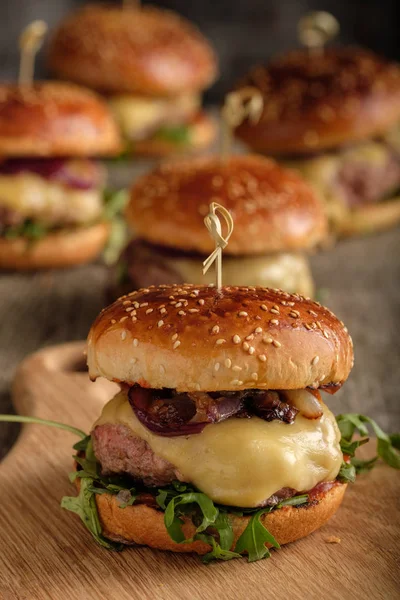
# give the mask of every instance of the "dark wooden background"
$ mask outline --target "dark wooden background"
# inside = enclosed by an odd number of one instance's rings
[[[327,10],[336,16],[341,24],[340,41],[365,45],[392,58],[400,59],[400,49],[398,29],[399,0],[322,0],[318,1],[290,0],[153,0],[153,4],[176,10],[195,22],[211,40],[220,56],[221,64],[221,79],[206,96],[211,101],[219,100],[232,83],[254,63],[262,61],[273,54],[297,46],[296,25],[302,15],[311,10]],[[17,39],[21,29],[33,19],[42,18],[52,27],[70,10],[83,4],[88,0],[0,0],[0,55],[1,77],[15,78],[18,62]],[[44,75],[43,56],[38,61],[38,75]],[[122,0],[108,0],[118,2]]]

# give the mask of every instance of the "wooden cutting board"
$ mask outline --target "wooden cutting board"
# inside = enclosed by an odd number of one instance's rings
[[[341,509],[328,525],[311,536],[274,552],[269,560],[248,564],[244,559],[204,566],[197,557],[176,555],[138,547],[115,553],[98,547],[75,515],[62,510],[59,505],[62,495],[75,493],[66,475],[72,470],[72,444],[77,440],[72,434],[40,425],[25,425],[13,448],[0,466],[0,600],[55,600],[210,599],[214,600],[269,599],[302,600],[306,598],[352,599],[394,599],[400,597],[399,569],[400,523],[399,514],[400,474],[383,465],[359,479],[348,491]],[[83,371],[82,342],[44,349],[26,359],[19,368],[14,383],[14,399],[17,412],[66,422],[88,431],[104,404],[116,390],[116,385],[106,381],[91,382]],[[327,543],[331,535],[341,539],[341,543]],[[374,447],[366,447],[363,452],[370,455]]]

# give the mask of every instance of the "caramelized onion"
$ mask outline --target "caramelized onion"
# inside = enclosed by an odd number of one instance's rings
[[[0,163],[0,175],[16,175],[27,172],[36,174],[43,178],[58,182],[70,188],[82,190],[88,190],[99,187],[102,184],[103,174],[102,170],[96,162],[88,159],[82,159],[76,160],[56,158],[38,159],[25,159],[11,159]]]
[[[281,392],[290,405],[295,407],[304,417],[311,419],[320,418],[323,413],[321,399],[318,390],[299,389],[297,390],[286,390]]]

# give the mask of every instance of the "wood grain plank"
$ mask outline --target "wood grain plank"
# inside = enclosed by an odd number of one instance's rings
[[[400,596],[398,570],[400,535],[399,510],[400,474],[382,465],[350,486],[341,509],[328,525],[311,536],[274,552],[271,559],[251,564],[241,560],[204,566],[197,558],[133,547],[121,553],[109,552],[97,546],[75,516],[60,509],[59,504],[62,495],[74,493],[66,474],[71,470],[73,434],[37,425],[23,426],[17,442],[0,467],[0,600],[76,600],[187,599],[200,600],[221,598],[225,600],[269,598],[280,599],[328,598],[332,600],[373,598],[391,600]],[[108,381],[89,382],[87,375],[73,371],[82,354],[83,345],[78,343],[45,349],[25,360],[17,372],[14,384],[14,401],[17,412],[67,422],[88,431],[104,403],[111,397],[116,387]],[[329,536],[339,536],[341,544],[327,544]],[[369,444],[364,453],[374,452]]]

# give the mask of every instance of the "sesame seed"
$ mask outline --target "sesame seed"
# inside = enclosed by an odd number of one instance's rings
[[[254,354],[255,350],[255,348],[251,346],[250,346],[248,350],[248,352],[250,355]]]
[[[173,306],[176,305],[177,302],[175,301],[171,301],[170,304],[171,305]]]
[[[251,374],[251,378],[255,381],[259,380],[258,379],[258,374],[255,372]]]
[[[136,347],[138,346],[139,342],[137,338],[136,337],[133,341],[133,346]]]
[[[318,321],[316,321],[316,326],[317,324],[318,329],[322,330],[322,326],[320,322]]]
[[[251,334],[245,337],[247,338],[244,338],[248,341],[250,341],[254,339],[254,334]]]
[[[199,311],[199,309],[193,308],[192,308],[187,311],[190,313],[198,313]]]
[[[173,345],[173,349],[175,349],[179,347],[181,343],[178,339],[177,341],[175,341]]]
[[[204,305],[204,301],[205,303],[204,299],[199,299],[198,301],[199,305]]]
[[[127,309],[126,307],[126,312],[130,312],[134,310],[134,308],[132,307],[128,307]]]
[[[315,311],[311,310],[307,311],[309,312],[309,314],[315,317],[319,316],[318,315]]]
[[[161,308],[160,309],[160,313],[162,314],[166,313],[166,309],[163,307]]]
[[[141,303],[140,306],[139,304],[140,308],[148,306],[148,302],[143,302],[145,303]]]
[[[132,365],[136,363],[137,362],[137,358],[133,357],[130,359],[130,362]]]
[[[135,309],[138,309],[140,305],[139,304],[139,303],[135,301],[134,303],[133,301],[133,305]]]
[[[237,379],[235,379],[231,381],[231,385],[239,386],[243,384],[243,382]]]
[[[177,333],[176,333],[172,335],[172,341],[175,341],[177,339],[178,335]]]
[[[288,306],[293,307],[295,304],[296,303],[291,301],[289,302],[288,300],[287,304]]]
[[[239,337],[236,333],[233,337],[233,343],[236,344],[240,344],[241,340],[240,335]]]
[[[237,314],[242,317],[247,317],[248,315],[249,314],[245,311],[241,311]]]
[[[146,314],[151,314],[152,313],[154,309],[150,308],[146,310]]]
[[[262,333],[262,331],[263,331],[261,327],[257,327],[255,330],[256,335],[257,334]]]
[[[216,364],[215,362],[214,369],[216,371],[218,371],[220,367],[220,363],[218,361]]]
[[[217,334],[219,331],[219,327],[220,326],[216,325],[212,328],[211,332],[212,330],[212,333]]]
[[[274,347],[278,348],[281,347],[282,344],[278,341],[277,340],[273,340],[272,343],[274,346]]]
[[[270,319],[270,323],[274,325],[279,325],[279,320],[275,319],[272,319],[271,321]]]
[[[245,351],[248,351],[250,346],[249,345],[247,342],[243,342],[243,345],[242,346]]]
[[[159,368],[160,372],[162,375],[165,374],[166,371],[164,366],[162,365],[160,365]]]
[[[243,368],[238,365],[234,365],[232,368],[233,371],[238,372],[242,370],[242,369]]]
[[[157,324],[157,325],[159,328],[163,326],[164,325],[164,321],[163,320],[159,320]]]
[[[124,340],[126,339],[127,335],[126,331],[122,331],[121,334],[121,339]]]
[[[228,359],[225,359],[224,363],[227,368],[230,368],[232,364],[232,363],[231,359],[227,358]]]
[[[132,322],[136,322],[137,321],[137,317],[136,316],[132,316],[131,320]]]
[[[186,314],[186,312],[182,310],[180,310],[179,312],[178,310],[178,315],[183,316],[187,315]]]
[[[304,325],[307,330],[312,330],[312,327],[307,323],[304,324]]]
[[[289,316],[293,318],[297,318],[299,317],[299,313],[297,311],[293,311],[293,310],[289,312]]]
[[[311,363],[313,366],[317,364],[318,364],[319,360],[319,356],[317,355],[312,359]]]
[[[274,341],[273,340],[271,337],[265,336],[262,339],[263,343],[270,344]]]
[[[271,313],[279,315],[280,314],[279,310],[275,309],[276,308],[271,308],[270,311]]]
[[[179,303],[176,303],[175,307],[178,308],[182,306],[182,302],[177,302]]]
[[[324,330],[323,334],[327,339],[329,338],[329,334],[327,330]]]
[[[121,303],[124,305],[130,305],[132,302],[130,300],[126,300]]]
[[[265,354],[262,354],[258,356],[259,360],[262,362],[266,362],[267,359]]]
[[[116,320],[115,319],[111,319],[111,323],[114,324],[116,323]]]
[[[123,317],[118,321],[121,323],[128,319],[128,316],[125,316]]]
[[[264,303],[263,305],[262,303],[261,308],[263,311],[267,311],[268,309],[266,305]]]
[[[226,340],[221,338],[219,339],[217,339],[216,342],[217,345],[220,345],[226,342]]]

